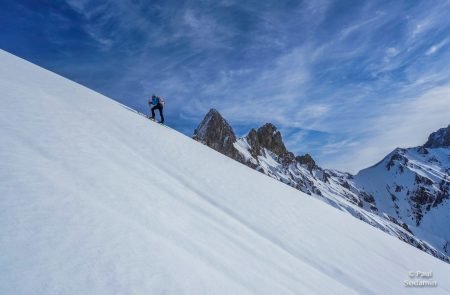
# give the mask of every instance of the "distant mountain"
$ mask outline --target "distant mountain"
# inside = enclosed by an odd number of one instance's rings
[[[407,224],[409,229],[419,238],[426,241],[437,249],[447,254],[450,254],[450,199],[449,195],[450,187],[450,155],[449,126],[431,134],[428,141],[422,146],[404,149],[397,148],[376,165],[361,171],[353,178],[359,189],[365,191],[374,197],[378,210]]]
[[[450,261],[447,255],[450,249],[447,245],[449,239],[447,234],[442,235],[426,226],[419,228],[407,218],[410,216],[419,218],[433,206],[437,207],[441,203],[448,198],[448,183],[445,179],[445,168],[448,176],[448,166],[443,158],[448,149],[444,149],[440,155],[430,156],[427,161],[439,158],[440,162],[433,162],[439,166],[440,175],[441,187],[414,187],[412,183],[401,182],[402,190],[410,192],[413,201],[409,203],[411,208],[407,209],[404,205],[396,203],[389,203],[398,188],[393,184],[388,182],[396,178],[390,174],[390,170],[401,157],[399,150],[386,158],[390,164],[378,164],[361,172],[355,176],[348,173],[322,168],[317,165],[311,155],[295,155],[287,149],[282,139],[282,135],[273,124],[267,123],[257,129],[251,129],[246,136],[238,139],[232,128],[217,110],[210,110],[203,121],[194,132],[193,138],[214,149],[252,168],[310,195],[320,199],[335,207],[356,217],[412,245],[446,261]],[[435,135],[431,135],[428,142],[433,146],[447,143],[448,131],[440,130]],[[397,206],[411,213],[398,214],[389,208]],[[444,217],[436,216],[441,227],[450,224]],[[414,179],[428,186],[430,182],[418,174]],[[371,172],[374,167],[386,167],[384,171]],[[393,188],[393,193],[384,194],[386,186]],[[430,149],[423,147],[419,150],[423,152]]]

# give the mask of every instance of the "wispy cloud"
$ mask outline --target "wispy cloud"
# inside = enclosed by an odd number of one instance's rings
[[[426,53],[424,54],[428,55],[431,55],[437,52],[438,51],[448,43],[448,39],[446,39],[430,47]]]
[[[204,49],[205,48],[224,47],[231,46],[231,43],[226,42],[235,34],[232,29],[219,23],[216,19],[211,16],[202,13],[192,8],[189,8],[184,11],[181,20],[182,25],[185,30],[178,31],[179,36],[189,39],[191,43],[196,48]]]
[[[105,30],[105,28],[114,16],[112,13],[111,5],[106,2],[98,5],[89,5],[91,2],[87,0],[66,0],[66,2],[69,6],[83,17],[85,21],[82,26],[86,34],[98,43],[99,47],[103,50],[109,49],[113,44],[113,40],[110,33]]]
[[[417,97],[410,97],[404,100],[391,103],[385,106],[385,110],[383,114],[369,120],[371,128],[366,131],[366,135],[359,143],[355,144],[353,148],[345,147],[345,151],[339,150],[339,155],[327,163],[327,167],[337,167],[354,173],[361,169],[374,164],[380,160],[387,154],[397,147],[412,147],[424,144],[429,134],[437,130],[450,124],[450,119],[448,110],[450,110],[450,84],[445,86],[434,88]]]

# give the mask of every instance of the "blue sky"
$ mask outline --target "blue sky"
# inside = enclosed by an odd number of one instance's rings
[[[166,119],[168,124],[190,136],[209,108],[217,108],[240,135],[266,122],[272,122],[281,130],[289,149],[299,154],[309,152],[324,167],[354,172],[375,163],[394,148],[418,145],[425,141],[429,133],[450,123],[450,1],[346,1],[317,0],[311,1],[237,1],[232,0],[202,1],[120,1],[67,0],[63,1],[4,1],[0,5],[0,48],[8,51],[96,90],[142,112],[148,112],[147,99],[153,92],[166,97]]]

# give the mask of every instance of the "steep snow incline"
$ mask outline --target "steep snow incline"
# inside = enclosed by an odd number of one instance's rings
[[[410,294],[412,289],[403,287],[410,271],[432,271],[439,286],[432,290],[438,293],[450,293],[450,266],[331,207],[246,167],[176,132],[153,123],[101,95],[4,52],[0,50],[0,211],[0,294],[298,294],[347,294],[351,293]]]

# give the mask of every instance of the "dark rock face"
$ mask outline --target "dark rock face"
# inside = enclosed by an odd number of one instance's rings
[[[450,147],[450,126],[449,124],[446,128],[442,128],[437,131],[432,133],[429,137],[427,142],[425,143],[423,147],[428,148],[429,148]]]
[[[292,163],[295,157],[293,153],[288,151],[284,144],[281,134],[274,125],[270,123],[266,123],[261,127],[257,130],[251,129],[246,138],[251,148],[250,152],[254,158],[260,155],[264,155],[264,149],[269,151],[276,155],[277,159],[281,164],[286,165]]]
[[[431,180],[429,178],[418,175],[415,176],[415,181],[417,188],[411,192],[409,202],[411,205],[411,211],[415,219],[417,227],[418,225],[419,227],[422,217],[427,213],[433,208],[437,207],[445,201],[449,199],[450,187],[450,182],[445,179],[441,180],[439,184],[435,183]]]
[[[211,108],[200,124],[194,131],[193,139],[202,143],[225,155],[230,157],[239,161],[243,161],[242,157],[239,153],[234,147],[233,144],[237,139],[235,134],[233,130],[226,120],[224,119],[218,111]]]
[[[247,141],[253,149],[255,154],[261,154],[261,149],[265,148],[270,151],[279,156],[286,154],[288,152],[283,142],[281,134],[274,125],[270,123],[266,123],[266,124],[256,130],[252,128],[247,137]]]
[[[394,166],[395,166],[396,161],[400,162],[401,164],[399,169],[402,170],[403,168],[404,164],[405,166],[409,160],[405,157],[403,155],[404,149],[397,148],[394,152],[387,164],[386,167],[388,171]],[[402,172],[404,171],[400,171]]]
[[[317,168],[315,161],[313,159],[310,154],[306,154],[302,156],[296,156],[295,159],[298,163],[302,165],[306,165],[307,166],[308,170],[312,171],[315,168]]]

